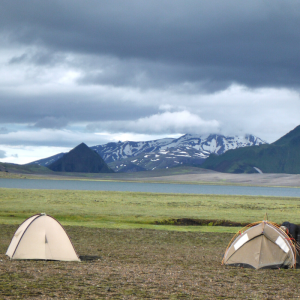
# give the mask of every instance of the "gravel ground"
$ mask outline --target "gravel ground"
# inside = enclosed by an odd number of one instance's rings
[[[236,174],[232,174],[216,172],[207,170],[207,172],[200,173],[196,174],[188,174],[165,176],[148,178],[147,182],[148,181],[153,181],[157,182],[161,181],[170,182],[183,182],[190,183],[188,182],[198,183],[230,184],[261,186],[275,186],[296,187],[300,187],[300,174]]]
[[[187,233],[140,229],[132,230],[105,229],[78,227],[66,227],[78,254],[86,258],[81,262],[33,261],[11,261],[4,255],[13,234],[17,227],[12,225],[0,225],[0,299],[176,299],[298,299],[300,295],[300,270],[256,270],[221,266],[221,260],[232,234],[204,233]]]

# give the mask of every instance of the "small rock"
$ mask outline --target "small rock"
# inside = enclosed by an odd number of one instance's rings
[[[111,291],[110,287],[107,287],[106,290],[106,292],[110,292]]]

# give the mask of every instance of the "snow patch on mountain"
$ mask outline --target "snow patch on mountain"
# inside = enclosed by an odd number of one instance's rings
[[[175,139],[166,138],[165,139],[141,142],[132,142],[128,141],[121,143],[110,143],[110,145],[102,145],[91,147],[96,151],[108,162],[115,166],[120,166],[119,161],[134,157],[138,159],[134,163],[148,170],[152,170],[154,168],[168,168],[178,164],[184,164],[201,165],[208,156],[212,153],[219,155],[231,149],[235,149],[241,147],[261,145],[267,143],[254,135],[236,136],[226,136],[213,134],[202,136],[198,135],[186,134],[179,138]]]

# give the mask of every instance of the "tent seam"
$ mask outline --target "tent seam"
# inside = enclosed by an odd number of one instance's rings
[[[37,217],[30,222],[27,226],[19,240],[18,244],[17,244],[13,253],[11,257],[12,259],[13,257],[14,256],[16,251],[17,251],[19,245],[25,233],[30,225],[37,219],[42,215],[37,215]],[[20,227],[26,220],[19,226]]]

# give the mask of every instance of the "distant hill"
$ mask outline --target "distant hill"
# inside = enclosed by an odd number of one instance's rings
[[[279,173],[300,174],[300,126],[297,127],[272,144],[267,144],[230,150],[219,156],[213,154],[203,163],[201,167],[221,172],[234,173],[254,173],[260,170],[264,173]]]
[[[109,173],[113,172],[107,165],[104,161],[99,154],[92,150],[91,150],[86,144],[82,143],[76,147],[69,152],[58,159],[47,167],[53,171],[60,172],[72,172],[93,173]]]
[[[211,153],[215,153],[219,155],[231,149],[242,147],[265,144],[265,142],[259,138],[252,135],[240,136],[228,136],[212,134],[206,136],[186,134],[176,139],[172,138],[168,138],[149,141],[133,142],[131,141],[112,143],[90,147],[91,149],[96,151],[115,172],[133,172],[145,170],[166,169],[180,165],[199,166],[206,160]],[[44,166],[48,166],[63,156],[64,152],[59,154],[30,163]]]
[[[37,165],[21,165],[10,163],[4,163],[0,162],[0,172],[12,173],[21,174],[52,174],[52,171],[47,168],[43,166]]]

